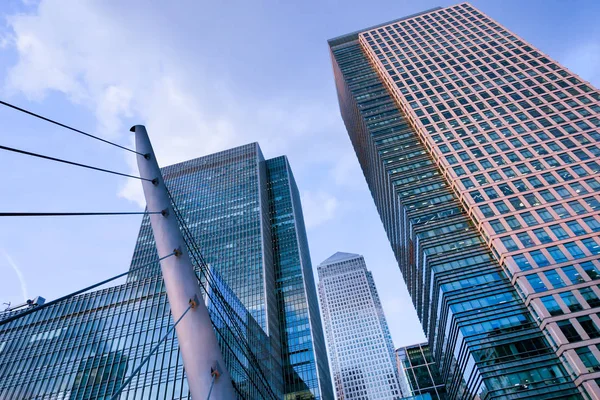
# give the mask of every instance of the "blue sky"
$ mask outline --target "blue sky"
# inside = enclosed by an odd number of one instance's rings
[[[258,140],[267,158],[288,154],[301,191],[314,267],[338,250],[362,254],[374,275],[396,347],[425,340],[339,114],[327,44],[329,38],[434,7],[455,4],[447,1],[232,1],[228,2],[188,1],[168,2],[157,1],[3,0],[0,6],[0,98],[128,146],[131,142],[130,125],[146,124],[161,165],[166,165]],[[0,302],[15,302],[38,295],[51,299],[127,270],[141,218],[135,217],[0,219]],[[7,153],[0,153],[2,180],[0,211],[111,211],[140,210],[140,182]],[[600,83],[600,3],[596,1],[472,1],[473,5],[598,87]],[[134,160],[125,152],[0,107],[0,144],[121,171],[135,173]]]

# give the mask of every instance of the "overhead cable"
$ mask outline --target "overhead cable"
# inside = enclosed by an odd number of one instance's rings
[[[40,119],[62,127],[100,141],[122,149],[130,152],[144,156],[145,155],[134,150],[115,143],[72,127],[51,119],[6,102],[4,101],[0,101],[0,104]]]
[[[33,307],[6,318],[0,320],[0,327],[8,323],[39,311],[50,306],[95,288],[122,277],[130,273],[135,272],[141,269],[155,264],[157,261],[153,261],[131,269],[125,272],[89,286],[41,305]],[[157,260],[160,261],[176,254],[175,251]]]
[[[31,156],[44,159],[58,162],[81,167],[99,171],[117,175],[132,178],[149,181],[154,183],[157,179],[149,179],[123,173],[105,169],[75,162],[66,160],[44,155],[23,150],[5,146],[0,145],[0,149],[8,151]]]

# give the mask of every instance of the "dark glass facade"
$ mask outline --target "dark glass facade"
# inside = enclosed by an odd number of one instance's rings
[[[285,400],[320,398],[333,400],[333,394],[315,285],[298,189],[286,156],[267,160],[268,193],[273,245],[273,256],[279,313],[280,317],[285,395]]]
[[[161,276],[153,276],[95,292],[74,297],[28,315],[0,327],[0,398],[8,400],[37,399],[109,399],[163,338],[173,323],[163,282]],[[214,300],[206,302],[227,369],[230,373],[239,399],[281,399],[281,391],[277,392],[277,381],[269,381],[270,350],[267,336],[233,293],[215,273],[214,283],[224,298],[208,296]],[[190,399],[190,395],[176,336],[174,330],[120,395],[120,399]],[[0,321],[4,318],[20,312],[0,314]],[[235,310],[234,314],[223,313],[226,308]]]
[[[371,52],[362,42],[359,32],[329,40],[340,107],[342,116],[406,284],[428,340],[431,351],[450,399],[476,398],[480,399],[545,398],[573,399],[581,397],[571,377],[520,296],[459,197],[454,191],[438,165],[431,149],[422,141],[417,128],[410,123],[396,98],[394,79],[372,61],[379,53]],[[392,25],[402,20],[381,25]]]
[[[434,400],[441,400],[445,399],[445,388],[437,368],[427,344],[425,343],[405,347],[396,350],[402,368],[410,386],[410,390],[414,396],[424,395],[428,395]]]
[[[207,263],[219,273],[269,336],[274,359],[279,360],[273,371],[283,375],[283,391],[287,399],[333,399],[329,371],[311,263],[298,190],[286,156],[265,160],[257,142],[229,150],[163,168],[163,177],[168,188]],[[144,218],[133,258],[132,267],[157,259],[149,218]],[[157,269],[143,274],[132,275],[131,279],[161,272]]]

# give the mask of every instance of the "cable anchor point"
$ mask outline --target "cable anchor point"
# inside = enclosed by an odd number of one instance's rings
[[[194,298],[190,298],[189,300],[189,304],[192,309],[195,309],[198,305],[199,302],[198,299],[197,295],[194,295]]]

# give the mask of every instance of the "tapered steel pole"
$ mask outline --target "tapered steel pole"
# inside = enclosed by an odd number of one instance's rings
[[[202,400],[207,399],[210,392],[210,399],[223,400],[236,399],[230,376],[225,366],[202,294],[180,230],[154,153],[145,126],[137,125],[130,129],[135,133],[136,151],[146,156],[136,155],[140,176],[151,180],[142,182],[145,197],[148,210],[164,211],[164,213],[150,215],[150,220],[155,240],[159,258],[172,253],[177,248],[177,256],[167,257],[160,262],[162,273],[173,318],[176,321],[186,310],[192,301],[193,307],[176,327],[176,331],[191,394],[194,399]],[[215,378],[211,392],[211,385],[215,369],[221,374]]]

